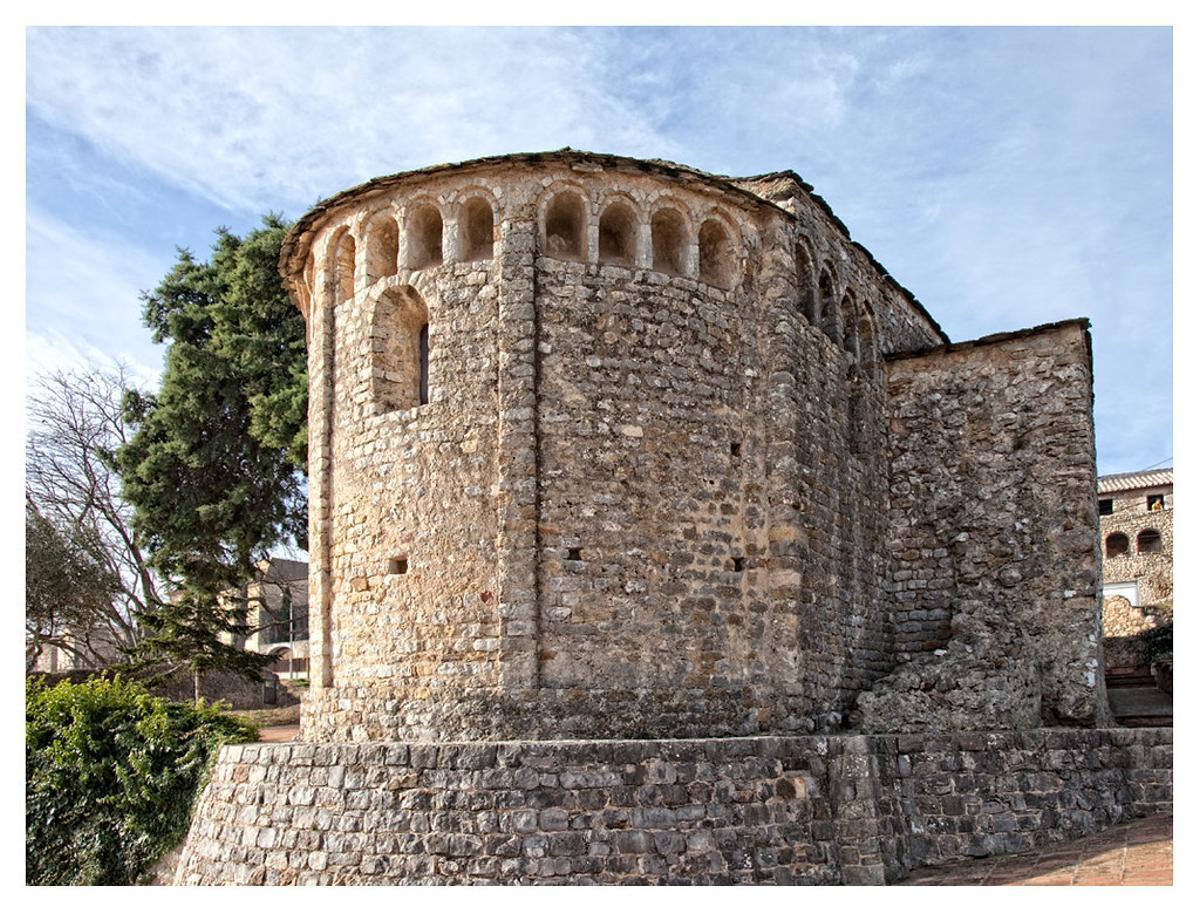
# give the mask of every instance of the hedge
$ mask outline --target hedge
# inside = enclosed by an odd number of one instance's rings
[[[256,727],[223,714],[216,706],[178,703],[153,696],[137,683],[96,678],[77,684],[64,681],[50,688],[33,678],[27,680],[26,755],[26,883],[41,885],[133,885],[144,879],[156,861],[185,837],[194,802],[221,744],[256,740]]]

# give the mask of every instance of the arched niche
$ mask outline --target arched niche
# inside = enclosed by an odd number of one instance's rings
[[[390,209],[376,214],[367,224],[366,234],[368,283],[372,283],[382,278],[395,275],[398,269],[399,239],[398,225]]]
[[[342,229],[334,242],[331,253],[333,281],[335,292],[335,303],[340,303],[353,299],[355,287],[355,272],[356,246],[354,238],[348,229]]]
[[[681,276],[685,274],[688,242],[687,222],[679,211],[671,207],[664,207],[655,212],[651,221],[651,234],[654,270],[674,276]]]
[[[795,263],[798,300],[798,308],[801,314],[814,326],[818,325],[819,317],[819,308],[817,294],[817,283],[814,265],[814,260],[807,242],[800,238],[795,245]]]
[[[545,253],[553,258],[572,260],[586,260],[587,248],[585,238],[585,207],[583,199],[576,193],[569,191],[564,191],[557,194],[546,208],[544,222]]]
[[[723,288],[730,288],[733,284],[737,263],[737,256],[732,235],[725,223],[719,219],[709,218],[702,223],[699,233],[699,272],[701,281]]]
[[[443,261],[443,221],[440,211],[432,204],[425,204],[410,212],[407,218],[407,255],[409,269],[421,269],[441,265]]]
[[[601,263],[631,267],[635,265],[637,241],[637,219],[632,207],[626,203],[618,201],[610,204],[602,212],[599,223],[599,259]]]
[[[841,345],[838,323],[838,309],[834,290],[833,277],[827,268],[821,271],[818,282],[818,289],[820,305],[820,321],[822,330],[835,345]]]
[[[477,196],[469,199],[462,206],[459,222],[459,229],[463,260],[470,261],[489,259],[493,257],[494,233],[495,222],[493,208],[486,199]]]

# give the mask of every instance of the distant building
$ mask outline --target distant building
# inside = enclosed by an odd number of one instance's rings
[[[1103,586],[1105,599],[1121,595],[1134,607],[1160,604],[1173,599],[1173,469],[1166,469],[1101,476],[1098,480],[1100,527],[1103,552]]]
[[[258,574],[244,589],[243,595],[249,607],[249,623],[255,630],[240,642],[246,649],[275,655],[275,662],[267,669],[285,680],[308,678],[308,566],[307,562],[278,558],[260,561]]]

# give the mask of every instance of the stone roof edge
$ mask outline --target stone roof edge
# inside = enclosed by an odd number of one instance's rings
[[[1091,322],[1088,317],[1075,317],[1016,330],[992,334],[971,340],[967,340],[940,346],[933,346],[912,351],[893,353],[884,357],[885,361],[890,362],[922,357],[947,354],[971,348],[1000,344],[1017,339],[1042,335],[1075,325],[1084,331],[1090,370],[1092,359],[1092,347],[1090,330]]]
[[[455,163],[444,163],[373,178],[320,201],[296,221],[289,231],[281,247],[278,270],[291,292],[292,275],[300,271],[290,265],[297,243],[321,216],[358,195],[382,188],[401,184],[415,177],[514,163],[538,163],[560,161],[601,161],[676,178],[685,177],[699,180],[754,205],[768,207],[793,220],[796,216],[776,203],[737,184],[773,178],[791,178],[810,197],[852,246],[861,251],[882,279],[894,286],[949,346],[950,340],[938,323],[916,297],[887,272],[866,247],[852,238],[848,228],[834,213],[826,201],[794,171],[787,170],[746,177],[716,175],[677,163],[659,159],[641,159],[609,153],[597,153],[566,147],[552,151],[512,153],[478,158]]]
[[[851,245],[862,253],[884,282],[893,286],[909,304],[913,306],[943,340],[946,345],[951,345],[950,339],[943,329],[921,302],[909,289],[902,284],[878,261],[867,247],[854,239],[845,223],[835,214],[826,200],[814,191],[814,187],[793,170],[786,170],[732,179],[741,182],[750,182],[784,178],[793,180],[829,219]]]
[[[1173,467],[1165,467],[1157,469],[1106,474],[1098,476],[1097,481],[1099,489],[1103,493],[1158,487],[1165,485],[1173,485]],[[1117,483],[1129,483],[1122,485]]]

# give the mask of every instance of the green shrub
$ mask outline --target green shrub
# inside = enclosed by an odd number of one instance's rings
[[[212,706],[176,703],[152,696],[139,685],[116,678],[46,686],[31,678],[27,683],[26,765],[27,769],[26,840],[27,883],[45,885],[86,884],[135,884],[163,854],[185,837],[193,804],[221,743],[253,741],[258,735],[255,727],[227,716]]]
[[[1168,624],[1148,629],[1137,636],[1142,648],[1142,661],[1146,664],[1157,664],[1169,667],[1173,665],[1173,624]]]

